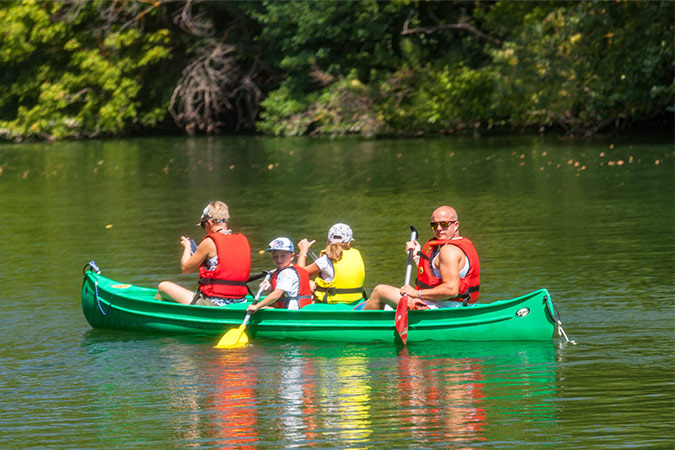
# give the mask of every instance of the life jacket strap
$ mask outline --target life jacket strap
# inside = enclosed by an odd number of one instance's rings
[[[473,286],[468,288],[465,292],[460,294],[456,298],[463,299],[463,306],[467,306],[471,296],[470,294],[475,292],[479,292],[480,288],[480,284],[476,286]],[[421,289],[430,289],[434,287],[416,280],[416,286]],[[451,300],[450,298],[446,300]]]
[[[323,287],[317,286],[314,291],[323,292],[329,295],[344,294],[363,293],[363,287],[353,288],[343,288],[327,287]]]
[[[220,285],[243,286],[247,286],[247,281],[243,280],[228,280],[208,278],[199,278],[199,285]]]
[[[418,288],[423,289],[430,289],[433,287],[416,279],[416,281],[415,283]]]

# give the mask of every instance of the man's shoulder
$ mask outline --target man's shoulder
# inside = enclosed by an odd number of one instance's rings
[[[448,258],[459,257],[464,255],[464,253],[459,246],[455,245],[451,242],[447,243],[451,245],[444,245],[440,247],[439,253],[439,257],[443,259],[447,257]]]

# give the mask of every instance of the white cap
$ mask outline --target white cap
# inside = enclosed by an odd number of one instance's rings
[[[277,250],[294,252],[294,246],[290,239],[285,237],[279,237],[269,242],[269,248],[264,251],[270,251]]]
[[[328,243],[348,243],[354,240],[352,230],[349,225],[341,223],[337,223],[330,228],[328,232]]]

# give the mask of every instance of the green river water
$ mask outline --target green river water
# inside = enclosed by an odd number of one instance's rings
[[[233,138],[160,138],[0,146],[0,293],[0,448],[100,449],[213,448],[320,448],[324,449],[429,448],[672,448],[675,441],[675,189],[673,139],[631,138],[579,141],[535,137],[357,141],[237,137]],[[253,272],[272,267],[269,256],[257,254],[274,237],[286,235],[296,242],[305,236],[321,242],[334,222],[350,223],[366,263],[368,292],[378,283],[402,284],[405,273],[404,243],[413,224],[429,239],[428,219],[434,207],[448,203],[458,210],[462,234],[473,239],[481,258],[481,303],[513,297],[544,287],[550,291],[574,346],[555,337],[550,342],[436,343],[409,345],[254,340],[242,350],[216,350],[213,337],[156,335],[91,329],[82,314],[80,304],[81,268],[93,258],[108,278],[152,287],[162,280],[172,280],[194,289],[197,276],[180,274],[180,234],[201,238],[201,229],[194,226],[206,202],[219,199],[229,203],[232,229],[247,234],[253,248]]]

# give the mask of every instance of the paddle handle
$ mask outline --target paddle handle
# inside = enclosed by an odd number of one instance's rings
[[[273,272],[274,271],[264,271],[265,275],[264,279],[263,280],[260,284],[253,301],[252,304],[256,304],[259,300],[260,297],[263,290],[263,288],[266,283],[270,278]],[[247,314],[246,320],[247,320],[249,316]]]
[[[263,290],[264,284],[271,278],[272,271],[264,271],[265,275],[263,282],[261,282],[253,301],[252,304],[256,304],[259,300],[260,297]],[[240,329],[243,329],[247,324],[252,314],[248,311],[247,313],[241,325],[240,324]]]
[[[412,270],[412,264],[414,256],[414,249],[410,249],[408,252],[408,260],[407,265],[404,285],[408,285],[410,281]],[[410,242],[415,242],[417,235],[417,231],[414,226],[410,226],[411,232]]]
[[[247,313],[242,323],[239,328],[240,329],[241,329],[245,328],[251,317],[251,313]]]

